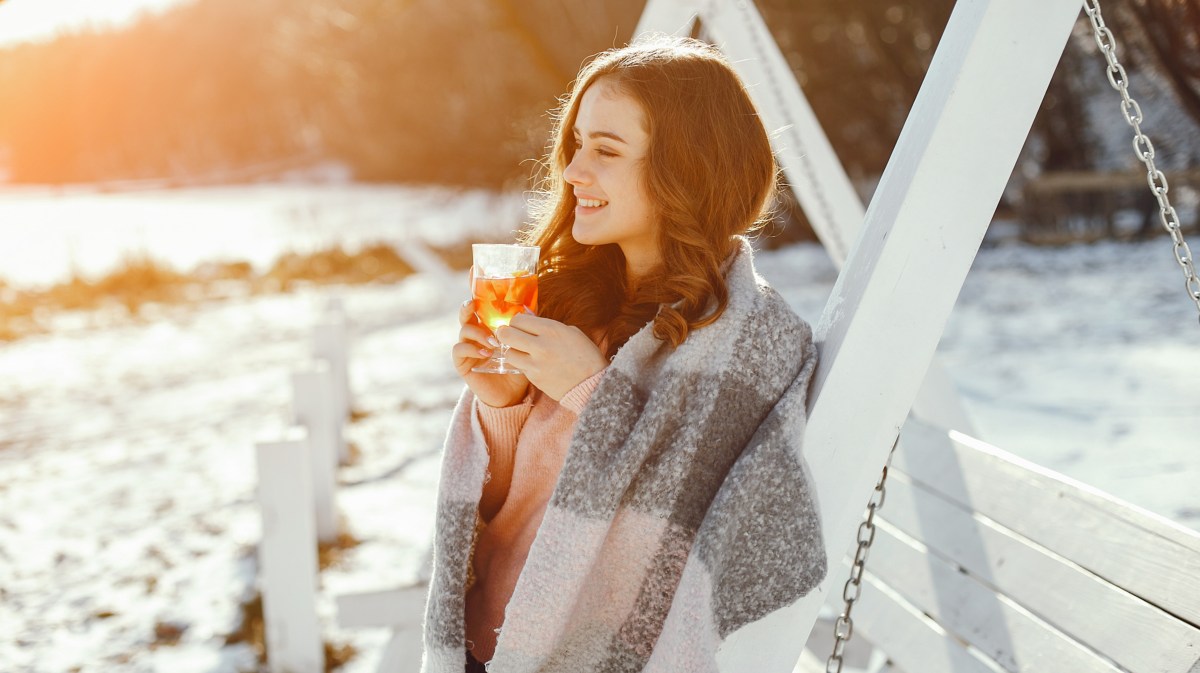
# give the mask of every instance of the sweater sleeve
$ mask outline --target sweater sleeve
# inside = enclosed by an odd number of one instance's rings
[[[511,484],[515,452],[521,430],[532,409],[532,396],[528,394],[522,402],[508,407],[493,407],[475,399],[475,407],[485,439],[489,458],[488,471],[483,488],[479,510],[485,523],[490,521],[505,501]]]
[[[566,393],[560,401],[560,405],[578,415],[582,413],[583,410],[607,369],[606,367],[578,384]]]

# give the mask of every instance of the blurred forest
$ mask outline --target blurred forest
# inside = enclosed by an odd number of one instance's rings
[[[63,183],[170,177],[182,184],[212,176],[234,176],[248,167],[338,162],[350,168],[355,179],[525,189],[546,143],[552,109],[587,56],[630,39],[645,0],[304,0],[195,0],[116,32],[86,32],[0,50],[0,174],[13,182]],[[844,163],[855,179],[868,182],[882,171],[952,8],[953,0],[758,0],[759,7]],[[1200,150],[1200,0],[1133,0],[1106,6],[1105,17],[1118,36],[1119,54],[1136,81],[1150,75],[1168,91],[1172,124],[1149,131],[1168,132],[1166,166],[1196,166]],[[1130,168],[1127,128],[1112,150],[1092,112],[1091,98],[1101,96],[1106,113],[1122,125],[1116,93],[1110,90],[1084,18],[1053,81],[1023,158],[1027,171]]]

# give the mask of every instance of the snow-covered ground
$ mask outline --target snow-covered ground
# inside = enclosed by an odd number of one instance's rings
[[[286,252],[307,253],[340,244],[352,250],[378,241],[398,245],[416,239],[435,245],[490,238],[519,225],[525,206],[520,194],[446,188],[355,184],[313,185],[269,184],[108,194],[89,188],[0,188],[0,280],[13,285],[32,286],[66,281],[74,271],[88,279],[112,270],[126,257],[144,254],[183,273],[206,261],[248,261],[260,272]]]
[[[83,671],[250,671],[255,659],[248,645],[224,645],[241,601],[254,593],[254,546],[261,530],[254,498],[254,442],[280,435],[288,420],[289,372],[309,355],[310,328],[328,299],[340,296],[356,326],[351,373],[357,407],[368,414],[347,428],[362,460],[342,471],[339,503],[351,533],[361,542],[321,575],[321,609],[328,641],[352,644],[359,652],[344,671],[372,672],[386,634],[378,630],[342,631],[333,626],[333,594],[395,586],[415,578],[433,523],[433,502],[442,434],[460,387],[447,356],[456,331],[454,311],[467,289],[430,276],[413,276],[396,285],[303,289],[292,294],[231,299],[190,306],[148,307],[141,322],[97,328],[66,319],[56,332],[0,346],[0,634],[0,672]],[[1103,244],[1050,250],[1011,245],[981,250],[945,332],[938,354],[959,388],[983,439],[1200,530],[1200,400],[1200,330],[1166,240],[1134,244]],[[815,325],[834,282],[835,269],[817,246],[803,245],[758,255],[759,270]],[[442,222],[445,230],[494,217],[483,198]]]

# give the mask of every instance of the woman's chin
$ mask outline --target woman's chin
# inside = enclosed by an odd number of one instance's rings
[[[573,225],[571,230],[572,238],[578,243],[582,245],[601,245],[608,242],[595,235],[595,232],[589,231],[587,227],[581,226],[577,220]]]

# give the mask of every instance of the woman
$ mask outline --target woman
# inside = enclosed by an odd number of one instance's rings
[[[520,315],[492,336],[462,305],[460,341],[453,347],[454,364],[467,385],[449,428],[440,486],[434,568],[425,626],[425,671],[494,671],[716,671],[715,649],[734,630],[796,601],[820,581],[827,569],[817,504],[800,449],[808,384],[817,360],[810,329],[754,272],[746,234],[761,223],[773,193],[776,169],[768,139],[742,83],[718,51],[696,40],[660,36],[600,54],[584,67],[558,115],[543,199],[524,241],[541,246],[539,316]],[[507,357],[525,376],[471,373],[501,342],[511,347]]]

